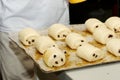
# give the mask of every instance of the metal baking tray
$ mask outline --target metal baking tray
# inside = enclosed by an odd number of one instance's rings
[[[56,42],[61,50],[67,53],[65,53],[67,59],[66,63],[64,63],[66,64],[60,67],[52,67],[52,68],[47,66],[44,62],[42,58],[43,55],[38,52],[34,46],[24,46],[18,39],[18,33],[12,33],[10,34],[10,38],[15,42],[16,42],[17,45],[20,45],[18,46],[25,50],[26,54],[32,58],[33,60],[39,67],[43,72],[48,73],[60,71],[79,68],[90,66],[102,64],[116,62],[120,61],[120,57],[117,57],[113,55],[107,51],[105,45],[103,45],[95,41],[91,33],[89,33],[84,25],[85,24],[79,24],[75,25],[69,25],[70,28],[72,32],[75,32],[81,34],[87,39],[89,43],[103,50],[106,54],[104,58],[100,60],[93,62],[88,62],[82,59],[77,56],[76,55],[76,50],[73,50],[68,47],[64,41],[56,41]],[[47,35],[47,30],[42,30],[44,31],[40,31],[41,35]]]

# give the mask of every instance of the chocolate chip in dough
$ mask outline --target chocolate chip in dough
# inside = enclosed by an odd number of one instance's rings
[[[64,35],[63,33],[63,37],[66,37],[65,33]]]
[[[78,45],[81,46],[83,45]]]
[[[84,40],[81,40],[81,42],[84,42]]]
[[[63,62],[63,58],[61,58],[62,63]]]
[[[97,56],[99,55],[95,55],[95,58],[99,57]]]
[[[120,49],[119,48],[118,53],[120,53]]]
[[[54,55],[54,58],[56,58],[56,55]]]
[[[30,40],[28,43],[31,44]]]
[[[108,37],[108,38],[112,38],[114,36],[110,34]]]
[[[68,52],[64,51],[65,54]]]
[[[114,28],[114,32],[117,32],[117,29]]]
[[[55,61],[55,64],[58,64],[58,61]]]
[[[93,57],[97,58],[99,56],[94,53],[93,56]]]
[[[58,35],[58,39],[60,36],[61,35]]]
[[[32,41],[33,42],[35,42],[34,38]]]
[[[52,46],[55,47],[55,45]]]
[[[93,56],[97,55],[95,54],[94,52]]]
[[[97,24],[96,28],[100,27],[98,26]]]

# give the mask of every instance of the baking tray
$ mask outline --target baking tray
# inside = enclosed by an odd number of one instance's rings
[[[89,33],[84,25],[85,24],[78,24],[76,25],[69,25],[69,29],[70,28],[72,32],[74,32],[78,33],[82,35],[87,39],[89,43],[103,50],[105,53],[106,54],[104,58],[100,60],[92,62],[88,62],[82,59],[77,56],[76,55],[76,50],[73,50],[68,47],[64,41],[55,41],[58,45],[60,49],[64,52],[65,52],[65,55],[67,60],[65,64],[63,66],[59,67],[52,67],[52,68],[47,66],[44,62],[42,58],[44,56],[42,55],[38,52],[34,46],[24,46],[18,39],[18,33],[16,32],[17,33],[12,33],[10,34],[10,38],[19,45],[19,47],[25,50],[26,54],[32,58],[33,60],[39,67],[43,72],[48,73],[60,71],[72,69],[81,68],[90,66],[102,64],[116,62],[120,61],[120,57],[117,57],[113,55],[106,50],[106,46],[99,43],[95,41],[91,33]],[[40,35],[48,35],[47,29],[45,30],[38,31],[40,32]]]

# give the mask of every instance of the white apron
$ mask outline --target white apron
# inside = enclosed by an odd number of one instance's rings
[[[2,74],[3,78],[3,80],[34,80],[32,79],[33,75],[33,63],[25,54],[23,50],[19,48],[16,44],[9,39],[8,34],[9,33],[18,31],[26,27],[31,27],[37,29],[44,29],[55,23],[58,23],[69,24],[69,18],[67,2],[66,0],[0,0],[0,70]]]

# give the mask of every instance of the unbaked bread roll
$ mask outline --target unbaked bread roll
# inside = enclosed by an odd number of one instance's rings
[[[107,42],[106,47],[109,52],[116,56],[120,56],[120,39],[114,38],[116,39],[112,39]]]
[[[33,45],[35,43],[36,39],[36,38],[40,36],[38,32],[31,28],[26,28],[22,30],[18,33],[18,37],[21,42],[25,45]]]
[[[50,47],[52,48],[48,48],[45,52],[43,56],[43,61],[44,59],[45,64],[47,64],[47,66],[52,67],[57,67],[61,66],[65,64],[66,60],[65,54],[58,48],[54,47]]]
[[[76,53],[78,57],[79,57],[85,60],[90,62],[95,61],[101,59],[105,57],[105,55],[104,51],[103,51],[100,49],[92,45],[87,43],[88,44],[85,44],[81,46],[79,46]]]
[[[88,31],[92,33],[93,33],[96,28],[102,27],[106,27],[104,23],[99,20],[95,18],[89,18],[89,19],[85,21],[85,25]]]
[[[120,18],[116,16],[114,16],[109,18],[105,21],[105,25],[110,29],[116,33],[120,33]]]
[[[109,39],[114,38],[116,37],[114,32],[110,30],[107,28],[99,28],[95,30],[93,34],[93,38],[98,42],[102,44],[106,44],[106,43]]]
[[[42,54],[44,54],[44,53],[48,48],[53,47],[57,47],[57,44],[48,36],[42,36],[38,38],[37,37],[35,44],[36,49]]]
[[[85,39],[86,38],[81,35],[77,33],[71,32],[73,33],[68,34],[68,35],[65,40],[66,44],[72,49],[76,49],[80,46],[85,43],[87,43],[87,40]]]
[[[62,24],[54,24],[51,26],[50,27],[48,30],[48,34],[53,38],[56,40],[64,40],[66,37],[71,31],[69,28]]]

